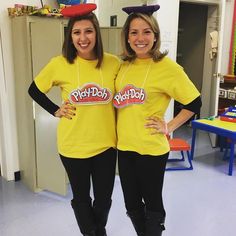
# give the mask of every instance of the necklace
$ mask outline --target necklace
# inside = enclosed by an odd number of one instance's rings
[[[69,99],[71,103],[75,104],[84,105],[106,104],[110,102],[112,98],[112,93],[110,89],[106,88],[103,87],[104,83],[103,73],[102,72],[101,68],[99,68],[99,76],[101,80],[101,86],[98,84],[94,82],[90,82],[83,84],[80,88],[80,68],[79,59],[78,57],[76,62],[77,74],[77,89],[73,90],[69,95]]]
[[[80,85],[80,66],[79,59],[78,57],[76,62],[77,74],[77,80],[78,84],[77,87],[81,86]],[[99,71],[99,76],[101,80],[101,87],[103,87],[104,80],[103,75],[101,68],[100,66]]]
[[[149,74],[151,68],[152,62],[152,61],[151,59],[149,63],[148,63],[146,72],[143,82],[141,86],[141,88],[144,88]],[[134,63],[130,62],[123,74],[120,81],[120,88],[122,84],[125,76],[128,71],[130,70],[131,66],[131,65]]]
[[[117,108],[122,108],[131,105],[138,104],[142,104],[145,102],[146,98],[146,94],[145,90],[144,90],[147,79],[151,68],[152,60],[150,60],[149,64],[148,64],[144,78],[144,79],[140,88],[136,87],[132,84],[128,84],[123,87],[120,91],[116,93],[113,99],[113,105]],[[122,84],[125,76],[130,68],[131,68],[131,63],[129,63],[128,67],[127,67],[122,76],[120,82],[120,88]]]

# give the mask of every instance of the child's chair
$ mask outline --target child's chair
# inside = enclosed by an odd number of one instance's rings
[[[192,162],[190,157],[190,153],[189,153],[191,148],[187,141],[183,140],[185,139],[177,138],[172,138],[168,137],[168,139],[170,147],[170,152],[172,152],[176,151],[180,152],[182,158],[171,158],[170,156],[167,162],[172,162],[170,163],[177,162],[183,162],[185,161],[185,157],[184,152],[186,152],[188,163],[189,164],[186,168],[186,166],[180,166],[166,167],[166,170],[170,171],[181,170],[192,170],[193,168]]]

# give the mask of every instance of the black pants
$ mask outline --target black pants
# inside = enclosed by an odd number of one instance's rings
[[[165,212],[163,204],[162,193],[164,176],[166,164],[168,157],[169,153],[163,155],[157,156],[141,155],[135,152],[127,151],[118,151],[118,161],[119,173],[124,196],[125,204],[127,211],[135,211],[142,208],[143,201],[146,207],[146,210],[155,212],[159,212],[165,215]]]
[[[90,195],[91,183],[92,182],[94,197],[94,204],[102,208],[106,208],[108,203],[110,203],[113,189],[114,185],[115,172],[117,151],[113,147],[104,152],[97,155],[93,157],[84,159],[72,158],[68,158],[60,155],[61,159],[67,173],[71,186],[73,194],[73,198],[76,202],[81,203],[90,203],[91,199]]]

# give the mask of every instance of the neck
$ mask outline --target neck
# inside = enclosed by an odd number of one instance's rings
[[[97,59],[94,53],[84,54],[82,54],[78,52],[77,55],[78,56],[83,59],[86,60],[96,60]]]

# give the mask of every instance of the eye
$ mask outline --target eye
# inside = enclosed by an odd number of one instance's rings
[[[151,34],[153,32],[150,30],[145,30],[144,33],[147,34]]]
[[[84,32],[91,34],[89,33],[92,33],[95,31],[93,29],[88,29]]]
[[[133,35],[137,35],[137,32],[135,31],[130,31],[130,33],[128,34]]]
[[[75,35],[79,35],[80,33],[80,31],[79,30],[76,30],[72,31],[72,34]]]

